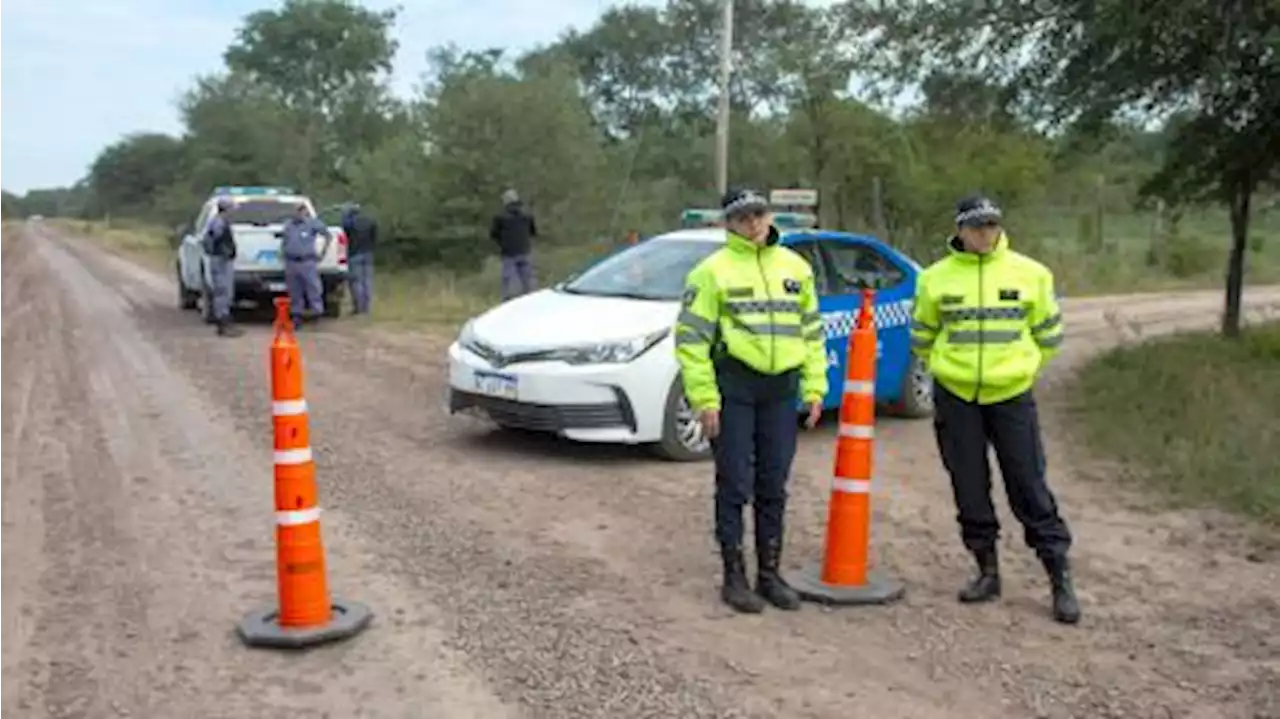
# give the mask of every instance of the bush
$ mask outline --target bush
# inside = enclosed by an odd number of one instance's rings
[[[1183,502],[1209,502],[1280,527],[1280,453],[1275,449],[1280,437],[1280,323],[1247,329],[1240,341],[1205,335],[1186,334],[1133,347],[1117,348],[1094,361],[1081,372],[1072,413],[1090,444],[1122,460],[1131,474],[1150,483],[1171,498]]]

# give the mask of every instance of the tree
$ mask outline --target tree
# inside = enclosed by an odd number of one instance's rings
[[[126,137],[104,149],[90,166],[88,179],[100,208],[107,213],[147,216],[151,214],[156,193],[175,182],[184,170],[185,148],[179,139],[161,133],[137,133]]]
[[[1280,43],[1275,28],[1280,27],[1280,4],[1274,1],[1207,3],[1196,0],[1109,0],[1045,0],[1033,4],[1011,0],[958,0],[947,3],[881,3],[878,8],[856,2],[845,6],[847,20],[862,27],[877,27],[884,33],[881,71],[898,78],[941,66],[954,67],[1001,82],[1021,98],[1023,110],[1058,126],[1071,122],[1092,129],[1113,118],[1133,114],[1149,119],[1165,119],[1176,113],[1183,118],[1172,126],[1171,150],[1142,190],[1173,202],[1218,201],[1230,209],[1232,238],[1222,330],[1229,337],[1240,333],[1240,303],[1252,197],[1262,184],[1275,179],[1280,163]]]
[[[383,140],[389,128],[386,117],[395,109],[386,85],[398,44],[389,36],[397,10],[373,11],[343,0],[287,0],[279,10],[261,10],[248,15],[224,57],[228,69],[260,85],[295,114],[292,120],[302,143],[313,153],[314,173],[307,179],[328,184],[342,184],[346,167],[357,153]]]
[[[396,16],[396,10],[375,12],[341,0],[286,0],[282,9],[257,11],[247,16],[234,41],[223,57],[230,71],[243,73],[270,88],[290,106],[332,117],[336,106],[367,82],[381,78],[392,70],[392,61],[398,46],[389,33]]]
[[[11,219],[25,216],[22,206],[22,198],[6,190],[0,193],[0,215],[5,219]]]

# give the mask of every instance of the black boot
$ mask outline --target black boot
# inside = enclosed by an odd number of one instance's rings
[[[762,541],[757,539],[758,578],[756,592],[767,602],[780,609],[793,611],[800,609],[800,599],[798,595],[779,574],[781,549],[781,539]]]
[[[742,613],[761,613],[764,608],[764,601],[752,591],[747,578],[742,549],[738,547],[722,547],[722,554],[724,569],[724,580],[721,593],[722,600],[736,611]]]
[[[974,603],[988,601],[1001,597],[1001,582],[998,569],[998,557],[996,549],[976,551],[974,555],[977,561],[979,572],[968,584],[959,591],[958,596],[959,601],[963,603]]]
[[[1070,573],[1069,565],[1065,557],[1058,557],[1046,560],[1044,564],[1050,578],[1052,591],[1052,611],[1055,621],[1066,624],[1075,624],[1079,621],[1081,614]]]
[[[217,335],[225,337],[237,337],[242,335],[243,331],[236,327],[228,320],[223,319],[217,323]]]

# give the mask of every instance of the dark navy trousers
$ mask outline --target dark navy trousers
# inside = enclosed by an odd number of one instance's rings
[[[1023,528],[1025,542],[1045,562],[1065,557],[1073,540],[1046,480],[1046,465],[1035,399],[1030,391],[1005,401],[988,405],[980,405],[957,396],[934,382],[935,409],[934,426],[940,455],[951,479],[963,544],[975,554],[996,548],[1000,527],[991,497],[991,470],[988,459],[988,447],[994,448],[1011,509]]]
[[[798,429],[797,409],[799,372],[793,370],[780,375],[763,375],[730,358],[716,361],[717,383],[721,392],[720,434],[713,442],[716,478],[715,508],[716,538],[723,548],[742,547],[744,529],[743,513],[747,503],[753,506],[757,546],[781,544],[787,496],[787,484],[796,448]]]

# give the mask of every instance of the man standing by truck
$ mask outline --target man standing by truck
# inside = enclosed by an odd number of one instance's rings
[[[342,227],[348,239],[348,280],[353,302],[353,314],[367,314],[370,310],[372,291],[373,253],[377,237],[377,224],[375,220],[363,212],[359,204],[351,203],[343,214]]]
[[[203,249],[208,262],[212,312],[218,336],[231,337],[239,336],[242,332],[231,324],[231,307],[234,297],[235,286],[234,263],[237,252],[236,244],[230,223],[224,215],[234,206],[230,198],[220,198],[217,203],[217,213],[210,222],[203,238]]]
[[[307,204],[299,203],[295,215],[288,220],[279,234],[282,240],[280,253],[284,258],[285,281],[290,300],[290,312],[295,329],[300,326],[304,317],[317,318],[324,313],[323,287],[320,278],[318,264],[319,258],[325,254],[332,237],[327,227],[311,215]],[[322,235],[326,238],[325,252],[317,251],[316,244],[316,235]]]
[[[503,301],[533,291],[535,283],[530,255],[532,239],[537,237],[536,223],[533,216],[524,207],[515,189],[508,189],[503,194],[504,209],[493,217],[489,237],[498,245],[501,258],[501,291]],[[514,287],[519,283],[519,291]]]

